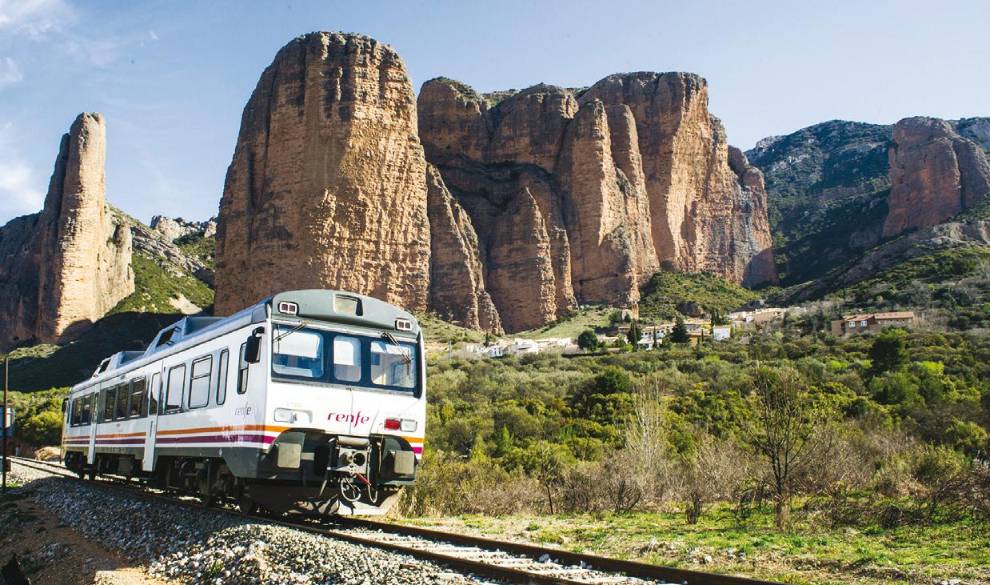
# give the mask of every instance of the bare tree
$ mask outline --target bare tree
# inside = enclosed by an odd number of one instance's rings
[[[833,418],[827,410],[817,408],[808,392],[803,377],[794,369],[759,367],[754,376],[754,415],[747,433],[747,440],[770,468],[773,495],[775,500],[775,517],[777,528],[788,526],[790,511],[790,500],[793,494],[796,482],[816,454],[820,456],[828,449],[824,448],[830,439],[829,434],[820,430]]]

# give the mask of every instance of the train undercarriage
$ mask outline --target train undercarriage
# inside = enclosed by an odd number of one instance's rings
[[[220,502],[234,503],[246,514],[262,509],[278,516],[291,511],[317,515],[356,514],[383,514],[394,505],[401,487],[415,483],[416,461],[413,450],[400,438],[387,435],[368,437],[339,436],[301,430],[283,432],[266,452],[256,448],[202,449],[186,449],[181,453],[157,453],[152,472],[142,471],[142,454],[121,449],[117,452],[98,452],[91,466],[82,452],[74,451],[65,454],[65,466],[80,476],[94,479],[97,474],[118,476],[141,481],[152,487],[196,496],[207,506]]]

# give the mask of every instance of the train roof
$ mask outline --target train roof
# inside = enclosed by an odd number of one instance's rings
[[[146,349],[141,351],[120,351],[103,360],[85,384],[100,378],[115,376],[121,368],[150,360],[154,355],[179,350],[189,344],[183,342],[214,336],[206,336],[210,331],[219,335],[252,323],[262,322],[270,316],[287,321],[300,321],[313,320],[344,323],[394,331],[400,336],[419,336],[420,329],[416,318],[407,311],[373,297],[344,291],[321,289],[305,289],[278,293],[227,317],[187,316],[161,329]]]

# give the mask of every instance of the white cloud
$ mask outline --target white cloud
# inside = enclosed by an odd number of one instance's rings
[[[41,211],[44,195],[39,186],[41,182],[34,171],[18,152],[14,126],[10,123],[0,124],[0,225],[16,216]]]
[[[0,58],[0,89],[17,84],[22,81],[24,77],[16,61],[9,57]]]
[[[52,32],[57,32],[75,19],[75,14],[72,8],[63,0],[0,0],[0,31],[8,31],[28,36],[34,38],[41,38]]]

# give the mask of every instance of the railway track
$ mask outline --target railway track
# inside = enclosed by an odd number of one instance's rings
[[[247,516],[262,521],[356,544],[408,555],[415,558],[431,561],[459,571],[490,579],[523,584],[598,585],[659,583],[690,585],[775,585],[767,581],[681,569],[573,552],[531,544],[499,540],[364,519],[343,517],[328,524],[304,516],[275,518],[260,513]],[[202,508],[202,503],[189,497],[177,497],[121,479],[111,478],[84,482],[105,489],[124,490],[138,497],[169,502],[180,506]],[[11,457],[17,464],[59,475],[74,481],[82,481],[61,464],[17,457]],[[245,517],[229,507],[219,506],[210,508],[218,512]]]

